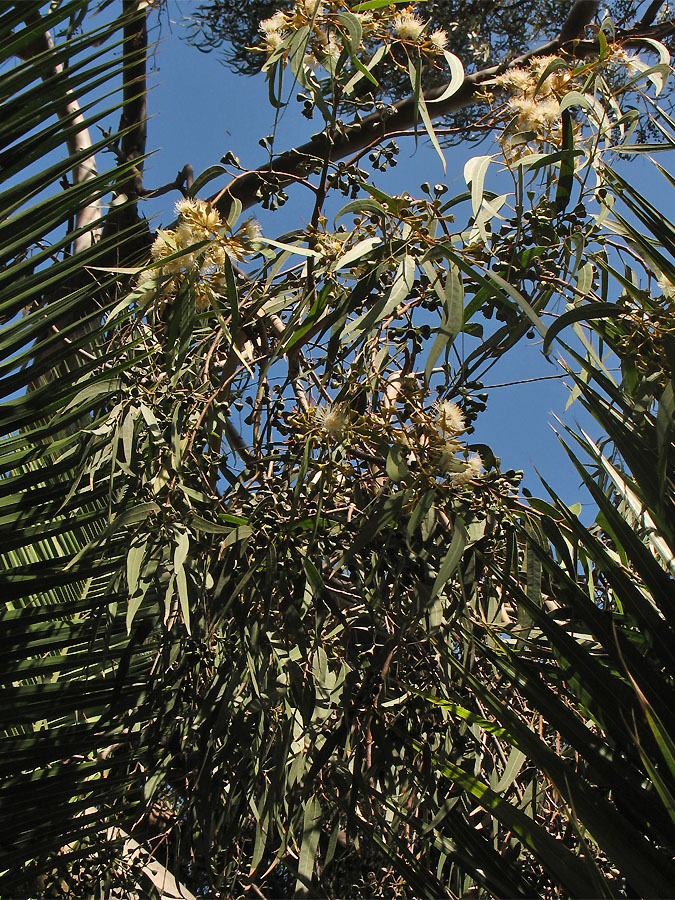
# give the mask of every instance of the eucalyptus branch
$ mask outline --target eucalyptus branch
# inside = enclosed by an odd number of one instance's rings
[[[571,41],[579,40],[583,35],[586,26],[590,24],[594,17],[599,7],[599,0],[575,0],[569,13],[560,31],[558,39],[561,45],[563,45]]]
[[[653,0],[645,12],[640,22],[640,26],[648,26],[652,24],[659,10],[664,4],[664,0]]]
[[[299,348],[295,347],[287,354],[288,364],[288,379],[292,387],[299,405],[304,412],[308,411],[310,407],[306,394],[300,382],[300,352]]]
[[[273,174],[281,187],[294,183],[322,167],[326,158],[333,161],[360,154],[387,138],[407,132],[414,127],[416,112],[415,98],[411,95],[390,107],[354,122],[329,137],[325,131],[313,136],[311,140],[278,156],[269,164],[236,177],[211,200],[225,219],[235,198],[245,209],[257,204],[259,190]],[[449,85],[443,84],[423,92],[430,116],[435,119],[457,112],[471,104],[482,86],[511,68],[521,67],[534,57],[568,52],[579,58],[585,58],[599,52],[600,46],[597,40],[579,40],[580,36],[600,5],[594,0],[577,0],[557,37],[515,58],[480,70],[465,76],[463,84],[452,96],[437,103]],[[617,33],[616,41],[629,47],[645,38],[662,39],[675,33],[675,22],[668,22],[648,27],[641,24]]]
[[[354,122],[332,135],[321,132],[299,147],[284,152],[265,165],[236,177],[211,200],[224,218],[228,216],[232,201],[236,198],[246,209],[258,202],[258,192],[272,174],[283,187],[305,178],[310,172],[320,170],[326,158],[334,161],[357,154],[391,136],[406,131],[414,126],[416,115],[416,99],[411,95],[390,107]],[[430,116],[436,119],[458,111],[471,104],[482,86],[511,68],[521,67],[534,57],[566,52],[582,59],[600,51],[598,40],[580,40],[585,28],[591,21],[599,5],[598,0],[576,0],[557,37],[517,57],[466,75],[462,84],[452,96],[437,103],[447,89],[447,83],[434,87],[424,93]],[[616,42],[630,46],[633,42],[648,38],[661,39],[675,33],[675,22],[668,22],[646,28],[642,23],[617,33]]]

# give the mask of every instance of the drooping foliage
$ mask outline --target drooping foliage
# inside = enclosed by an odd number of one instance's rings
[[[464,89],[463,65],[415,12],[381,4],[303,3],[269,23],[265,67],[276,104],[295,78],[324,127],[326,156],[309,160],[302,177],[311,190],[306,228],[270,238],[242,206],[282,202],[290,170],[262,172],[258,198],[226,186],[207,201],[206,186],[228,173],[222,165],[182,183],[174,218],[150,240],[136,209],[143,195],[140,123],[146,7],[126,1],[100,26],[85,0],[71,0],[29,16],[19,3],[0,18],[5,57],[25,58],[3,74],[2,331],[3,719],[1,745],[3,823],[12,836],[0,849],[3,891],[26,895],[297,896],[667,897],[672,890],[675,771],[673,682],[673,225],[628,180],[618,158],[646,150],[634,138],[642,115],[662,137],[649,151],[673,149],[673,121],[657,104],[671,70],[667,48],[649,36],[629,55],[608,24],[578,57],[564,43],[545,59],[535,53],[481,84],[497,138],[491,154],[473,158],[465,168],[466,191],[451,199],[444,185],[388,195],[359,157],[345,164],[330,156],[340,137],[339,109],[356,85],[404,64],[420,130],[438,144],[422,78],[426,65],[445,66],[449,95]],[[599,511],[589,527],[549,489],[544,500],[519,493],[520,474],[500,470],[499,449],[472,443],[472,425],[485,407],[484,377],[496,359],[533,340],[570,375],[571,398],[595,416],[606,438],[602,445],[578,431],[563,436]],[[120,134],[84,139],[113,109],[122,111]],[[99,175],[94,162],[103,148],[116,151],[117,166]],[[46,149],[66,144],[68,153],[55,165],[40,164]],[[88,106],[103,84],[119,95]],[[326,216],[331,196],[347,201],[337,215]]]

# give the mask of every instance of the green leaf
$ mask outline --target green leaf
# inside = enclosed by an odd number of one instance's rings
[[[296,245],[292,245],[273,240],[265,237],[259,238],[260,243],[275,247],[294,254],[316,258],[320,258],[320,254],[316,251]]]
[[[440,565],[439,571],[431,591],[429,602],[433,601],[443,588],[454,573],[458,567],[463,553],[468,543],[468,539],[463,522],[457,517],[455,520],[449,549],[443,558]]]
[[[464,167],[464,179],[471,192],[472,208],[474,216],[478,214],[483,201],[484,182],[488,167],[493,158],[492,154],[474,157],[468,160]]]
[[[344,92],[347,96],[352,93],[355,86],[364,76],[372,83],[379,87],[379,83],[372,73],[372,71],[379,63],[388,52],[388,47],[382,43],[377,49],[370,60],[365,67],[356,57],[352,60],[356,65],[357,71],[344,86]]]
[[[561,113],[576,105],[591,111],[593,110],[593,105],[585,95],[577,91],[574,90],[567,93],[560,102],[560,109]]]
[[[198,515],[193,513],[190,519],[190,526],[196,530],[205,534],[224,535],[231,535],[233,530],[232,524],[222,524],[218,522],[210,521]]]
[[[443,102],[452,96],[463,86],[465,79],[465,73],[463,65],[460,59],[453,53],[445,49],[443,53],[446,61],[450,69],[451,77],[450,81],[440,96],[427,102],[434,103]]]
[[[593,303],[573,307],[558,317],[545,333],[542,351],[547,356],[550,352],[552,342],[560,332],[570,325],[582,321],[590,321],[611,318],[619,318],[625,314],[625,308],[613,303]]]
[[[413,257],[406,254],[399,264],[390,291],[363,314],[343,328],[341,339],[344,343],[355,333],[368,333],[384,319],[395,314],[401,304],[410,294],[413,288],[415,276],[415,261]]]
[[[127,582],[130,595],[134,595],[137,589],[141,568],[144,558],[148,541],[148,537],[139,543],[133,543],[127,556]]]
[[[526,754],[516,747],[512,747],[508,760],[500,779],[494,788],[495,793],[505,793],[511,786],[517,778],[527,758]]]
[[[574,178],[575,167],[574,150],[574,137],[572,120],[569,110],[565,109],[561,113],[562,125],[562,143],[564,155],[561,162],[559,178],[556,190],[555,203],[556,210],[560,212],[564,211],[570,202]]]
[[[414,534],[418,530],[429,511],[433,506],[435,498],[435,491],[429,490],[422,495],[416,505],[408,522],[407,530],[410,535]]]
[[[336,15],[336,19],[345,27],[348,33],[351,45],[350,50],[350,54],[353,58],[358,51],[362,40],[362,28],[360,20],[352,13],[346,12],[340,12]],[[365,73],[371,81],[375,81],[366,69]]]
[[[546,337],[547,331],[540,318],[529,303],[520,292],[499,275],[489,270],[486,273],[487,278],[495,283],[507,294],[514,299],[543,338]]]
[[[221,548],[224,549],[240,541],[244,541],[254,533],[254,531],[250,526],[242,525],[229,530],[229,533],[221,545]]]
[[[336,215],[334,219],[334,228],[336,228],[338,220],[344,215],[351,213],[374,212],[379,213],[382,217],[386,217],[387,213],[383,206],[375,200],[365,198],[351,201],[342,208]]]
[[[425,365],[425,379],[428,385],[434,367],[442,351],[451,346],[464,324],[464,289],[460,271],[454,264],[450,263],[448,276],[443,290],[444,310],[442,321],[435,339],[429,351]]]
[[[321,830],[322,814],[321,804],[316,796],[312,796],[306,801],[304,812],[301,848],[298,860],[298,876],[295,889],[295,897],[307,896],[306,888],[311,887],[315,859],[317,852]]]
[[[409,473],[408,467],[405,458],[408,451],[406,447],[399,445],[394,445],[389,451],[386,462],[386,469],[388,477],[394,482],[402,481]]]
[[[228,171],[226,167],[222,165],[217,164],[208,167],[195,178],[188,192],[190,197],[197,197],[202,188],[206,186],[211,181],[223,175],[228,175]]]
[[[179,598],[183,620],[188,634],[191,634],[191,619],[190,602],[185,564],[187,560],[190,547],[190,536],[187,531],[182,530],[178,532],[173,557],[173,566]]]
[[[295,31],[292,34],[289,47],[288,61],[292,73],[298,82],[304,86],[305,85],[304,72],[304,58],[310,34],[310,27],[306,25],[302,25]]]
[[[373,237],[364,239],[360,241],[338,259],[332,266],[335,270],[348,267],[382,243],[382,239],[378,237]]]
[[[423,92],[421,89],[421,60],[418,61],[418,65],[415,67],[409,58],[408,63],[410,79],[414,91],[416,108],[420,116],[431,141],[442,163],[444,174],[447,168],[445,158],[434,130],[433,126],[426,104]]]

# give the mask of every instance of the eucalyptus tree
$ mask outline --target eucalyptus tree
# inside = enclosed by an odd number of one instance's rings
[[[567,0],[518,0],[425,0],[418,9],[431,31],[443,30],[448,38],[447,48],[460,58],[467,73],[506,62],[559,35],[563,27],[574,27],[569,18],[571,3]],[[256,75],[260,67],[260,48],[265,42],[259,26],[279,8],[289,10],[294,6],[294,0],[277,3],[266,0],[255,0],[244,5],[230,0],[201,0],[189,12],[185,23],[187,40],[203,52],[217,52],[226,64],[239,74]],[[639,27],[651,30],[655,24],[664,25],[672,14],[668,3],[643,0],[612,0],[602,6],[618,29]],[[476,97],[470,108],[459,109],[445,116],[439,139],[447,145],[481,140],[491,133],[490,122],[482,120],[488,108]],[[375,91],[388,100],[400,100],[410,93],[407,72],[393,66],[379,76],[377,90],[370,82],[362,82],[356,89],[357,96]],[[430,87],[443,83],[444,74],[431,64],[424,70],[425,86]],[[662,31],[665,42],[670,47],[667,24]]]
[[[674,147],[673,121],[657,104],[671,71],[663,25],[591,29],[597,4],[576,3],[552,40],[507,62],[470,73],[419,13],[378,2],[302,1],[263,20],[264,68],[275,107],[302,90],[322,132],[252,172],[232,158],[160,189],[176,191],[175,219],[150,236],[138,210],[149,191],[143,179],[146,22],[152,5],[125,0],[102,26],[85,0],[47,6],[15,4],[1,14],[3,54],[25,60],[3,74],[2,375],[3,656],[2,807],[8,833],[0,852],[3,890],[13,894],[213,896],[668,896],[673,882],[672,563],[672,336],[673,236],[671,224],[611,168],[613,157],[646,149],[633,141],[640,115],[651,117],[662,141],[651,152]],[[557,498],[526,502],[490,447],[471,444],[471,429],[485,402],[482,380],[494,359],[520,345],[532,332],[564,349],[576,397],[600,419],[616,453],[579,436],[601,478],[580,467],[601,508],[597,528],[587,530]],[[481,95],[497,138],[493,151],[466,164],[466,192],[449,199],[445,186],[388,195],[362,160],[392,136],[426,133],[442,156],[433,121]],[[294,181],[308,189],[308,226],[270,238],[244,208],[279,205]],[[345,127],[337,115],[362,82],[376,83],[394,67],[408,76],[412,96],[382,109],[376,101]],[[90,131],[109,111],[90,100],[101,85],[118,86],[119,131],[92,143]],[[605,358],[607,347],[621,360],[623,381],[614,383]],[[64,144],[64,161],[40,169],[43,152]],[[325,213],[328,197],[343,194],[346,202],[332,222]],[[444,69],[447,82],[426,91],[423,73]],[[97,153],[112,149],[116,166],[99,175]],[[578,329],[582,343],[563,347],[568,328]]]

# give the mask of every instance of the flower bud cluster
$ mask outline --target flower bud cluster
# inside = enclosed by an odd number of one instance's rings
[[[209,308],[213,294],[218,294],[222,283],[222,275],[227,258],[241,261],[258,249],[262,233],[259,225],[255,219],[246,220],[234,234],[224,227],[219,212],[207,202],[199,199],[183,198],[175,205],[178,221],[175,229],[159,229],[151,250],[151,257],[155,265],[141,273],[138,280],[138,287],[142,293],[152,294],[161,304],[172,302],[185,278],[190,279],[195,293],[195,304],[198,312]]]

